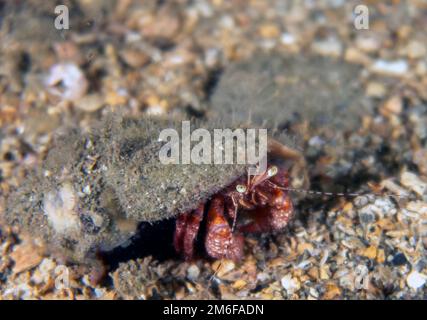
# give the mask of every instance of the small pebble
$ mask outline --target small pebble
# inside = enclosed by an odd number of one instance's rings
[[[187,270],[187,275],[188,279],[193,281],[197,279],[198,278],[200,274],[200,270],[198,266],[194,264],[192,264]]]
[[[291,45],[295,43],[296,41],[295,37],[292,34],[288,33],[283,33],[281,36],[281,43],[285,45]]]
[[[79,109],[86,112],[94,112],[98,110],[103,107],[104,103],[104,102],[101,96],[97,94],[91,94],[85,96],[77,101],[74,105]]]
[[[427,276],[416,271],[412,271],[408,276],[406,280],[409,287],[415,290],[419,289],[419,288],[423,287],[427,280]]]
[[[364,65],[368,65],[371,63],[371,59],[366,54],[355,48],[348,48],[345,53],[345,60],[349,62]]]
[[[420,149],[416,151],[415,151],[413,156],[413,160],[414,162],[418,167],[421,172],[422,173],[427,176],[427,160],[426,162],[427,156],[427,149]]]
[[[272,24],[264,24],[266,25],[262,25],[259,30],[260,35],[264,38],[277,38],[280,34],[280,30],[276,25]]]
[[[406,53],[408,57],[412,59],[416,59],[421,58],[425,56],[427,51],[426,48],[426,46],[422,43],[418,41],[411,41],[406,48]]]
[[[356,46],[361,50],[370,53],[374,52],[380,49],[381,45],[381,43],[377,37],[371,36],[360,36],[356,38]]]
[[[288,274],[281,279],[281,283],[282,287],[286,290],[287,294],[291,294],[300,289],[300,282],[289,274]]]
[[[411,172],[406,171],[402,173],[401,178],[401,183],[406,187],[410,189],[416,193],[421,196],[424,194],[427,189],[427,183],[423,182],[417,175]]]
[[[233,261],[225,259],[221,260],[216,260],[212,265],[212,269],[220,279],[222,277],[231,271],[235,268],[235,264]]]
[[[376,218],[375,213],[371,210],[369,210],[369,206],[368,205],[367,210],[361,210],[359,213],[359,218],[361,223],[367,225],[371,223],[375,222]]]
[[[385,61],[387,60],[377,60],[371,65],[370,70],[371,72],[383,75],[390,76],[395,76],[397,77],[405,75],[408,71],[409,67],[407,61],[405,60]]]
[[[10,256],[14,262],[13,273],[16,274],[29,270],[39,265],[43,258],[40,248],[35,245],[33,241],[27,240],[29,241],[25,241],[14,248],[14,251],[10,255]]]
[[[149,60],[149,56],[146,54],[138,50],[130,49],[126,49],[121,52],[120,55],[126,64],[134,68],[140,68],[147,64]]]
[[[364,256],[368,258],[369,259],[375,259],[375,258],[377,254],[377,247],[375,246],[370,246],[360,252],[362,256]]]
[[[328,283],[326,286],[326,291],[324,295],[323,296],[324,299],[328,300],[333,299],[341,295],[341,290],[338,286],[333,283]]]
[[[335,39],[329,39],[327,40],[321,41],[317,41],[312,44],[312,50],[317,53],[321,55],[328,56],[337,57],[341,56],[343,49],[341,42]]]
[[[386,101],[381,108],[383,112],[387,113],[400,114],[402,111],[403,107],[403,103],[401,97],[397,95],[393,96]]]
[[[393,258],[391,262],[392,262],[392,264],[396,266],[400,266],[406,264],[408,262],[404,254],[402,253],[397,253]]]
[[[378,82],[369,82],[367,86],[366,92],[367,96],[372,97],[376,97],[380,98],[385,96],[384,95],[386,94],[386,89],[384,85],[382,83]]]

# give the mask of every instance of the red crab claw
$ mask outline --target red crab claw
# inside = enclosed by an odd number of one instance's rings
[[[243,256],[243,236],[239,234],[233,234],[232,229],[224,215],[224,202],[223,197],[218,196],[212,200],[207,219],[207,229],[205,243],[206,250],[209,256],[216,259],[227,258],[238,262]]]
[[[261,233],[281,230],[287,225],[293,214],[293,206],[289,196],[288,196],[286,192],[276,189],[273,197],[271,201],[272,205],[259,207],[249,212],[249,215],[252,219],[252,221],[240,227],[238,230],[244,233]]]
[[[182,254],[187,261],[193,259],[195,240],[197,236],[200,225],[203,218],[204,208],[203,204],[196,209],[190,212],[185,213],[178,216],[176,221],[176,225],[174,237],[174,245],[176,252]]]

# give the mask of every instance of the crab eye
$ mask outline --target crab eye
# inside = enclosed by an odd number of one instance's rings
[[[271,177],[277,174],[278,170],[279,169],[275,166],[273,166],[269,168],[267,172],[268,176]]]
[[[236,191],[240,193],[242,193],[246,192],[247,189],[245,185],[242,185],[240,184],[236,186]]]

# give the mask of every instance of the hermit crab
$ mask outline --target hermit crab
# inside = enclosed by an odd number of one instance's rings
[[[239,261],[243,255],[243,233],[256,233],[278,231],[286,227],[293,214],[293,207],[289,191],[289,175],[287,169],[281,166],[270,165],[263,173],[253,176],[248,175],[238,178],[231,184],[212,196],[208,205],[201,203],[194,210],[180,214],[176,220],[176,227],[174,237],[174,246],[176,251],[186,259],[191,259],[194,255],[195,240],[197,236],[206,210],[206,234],[204,240],[204,247],[209,256],[217,259],[226,258]],[[274,140],[270,140],[270,154],[280,155],[285,159],[293,159],[299,161],[299,165],[303,164],[303,159],[298,152],[282,145]],[[240,212],[246,214],[247,222],[237,225],[237,219]]]
[[[275,166],[270,166],[267,171],[259,177],[248,177],[246,183],[242,177],[228,187],[213,196],[207,215],[205,246],[207,253],[214,258],[227,258],[235,260],[241,260],[243,253],[243,238],[240,232],[266,232],[280,230],[286,226],[293,213],[292,203],[287,192],[288,181],[287,172]],[[177,219],[174,241],[174,245],[177,251],[182,252],[185,258],[191,258],[193,254],[194,239],[196,238],[203,215],[205,205],[201,204],[193,211],[179,215]],[[238,228],[239,233],[233,234],[236,225],[237,215],[241,208],[254,214],[254,220]],[[231,225],[227,218],[232,221]]]

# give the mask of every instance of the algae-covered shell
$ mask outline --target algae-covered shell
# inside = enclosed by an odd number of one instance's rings
[[[200,202],[205,201],[213,194],[226,186],[239,176],[245,173],[246,165],[238,164],[223,165],[203,164],[164,164],[160,162],[159,152],[164,143],[158,139],[162,129],[175,129],[180,133],[182,122],[168,119],[109,116],[94,127],[91,133],[84,133],[77,129],[68,130],[56,139],[41,168],[30,174],[25,183],[8,198],[5,217],[9,224],[16,225],[45,240],[48,245],[73,260],[81,261],[92,258],[100,251],[108,251],[124,243],[134,235],[140,222],[156,222],[195,208]],[[208,130],[213,125],[195,121],[193,130],[201,126]]]

